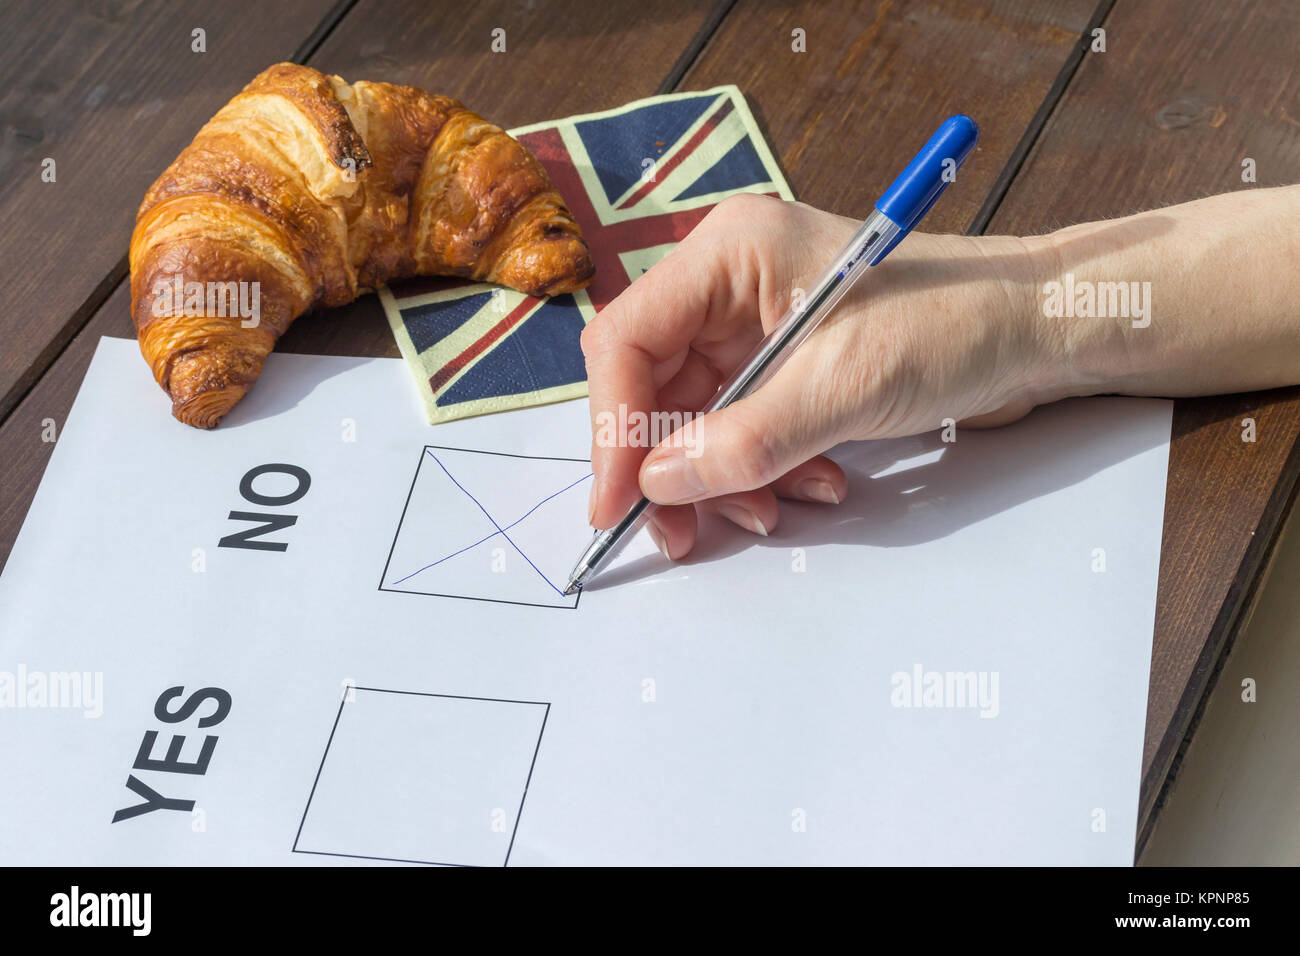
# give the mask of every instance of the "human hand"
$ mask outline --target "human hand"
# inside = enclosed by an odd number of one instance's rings
[[[850,293],[774,377],[749,397],[693,421],[654,448],[629,443],[625,434],[610,439],[609,423],[637,413],[695,413],[712,398],[718,386],[780,319],[798,289],[808,289],[860,224],[798,203],[741,195],[722,202],[668,255],[598,314],[583,332],[593,423],[591,521],[598,529],[613,526],[642,494],[661,505],[647,528],[668,558],[682,558],[695,544],[698,511],[715,511],[747,530],[766,535],[777,526],[779,497],[836,504],[848,495],[846,475],[822,453],[841,441],[903,436],[939,429],[946,418],[977,427],[1010,422],[1050,398],[1055,347],[1034,320],[1039,259],[1034,240],[913,234]]]

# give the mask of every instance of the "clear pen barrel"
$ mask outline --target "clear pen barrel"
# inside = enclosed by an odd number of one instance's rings
[[[701,410],[702,414],[721,408],[750,394],[768,380],[835,307],[864,271],[877,261],[899,234],[901,228],[886,216],[874,209],[836,259],[819,277],[806,297],[797,298],[777,324],[719,388],[710,402]],[[604,538],[598,533],[574,572],[576,576],[583,569],[593,572],[613,558],[646,523],[657,506],[643,498]]]
[[[872,214],[866,219],[838,257],[818,278],[805,297],[796,289],[796,299],[775,326],[723,384],[701,413],[716,410],[750,394],[768,380],[835,307],[864,271],[871,266],[898,236],[901,228],[886,216],[873,209]]]

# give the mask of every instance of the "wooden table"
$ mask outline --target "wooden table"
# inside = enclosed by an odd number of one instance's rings
[[[405,83],[456,96],[504,127],[612,107],[641,96],[735,82],[745,93],[797,196],[810,204],[861,217],[918,135],[959,110],[978,118],[984,136],[955,189],[925,223],[928,230],[1028,234],[1226,191],[1300,181],[1300,72],[1295,69],[1300,6],[1283,0],[913,0],[774,3],[770,0],[457,3],[441,0],[286,0],[269,4],[178,3],[173,0],[13,0],[0,11],[0,261],[7,263],[0,306],[5,338],[0,367],[0,561],[7,558],[53,447],[46,439],[65,419],[100,335],[131,336],[125,255],[135,210],[146,188],[215,110],[266,64],[288,58],[348,77]],[[1140,851],[1204,699],[1229,648],[1296,492],[1300,461],[1300,389],[1177,402],[1174,418],[1140,805]],[[350,307],[301,320],[281,342],[283,350],[333,354],[398,355],[377,299],[368,295]],[[1244,158],[1255,160],[1257,184],[1241,181]],[[1255,419],[1257,441],[1242,442],[1242,419]],[[489,50],[497,28],[505,31],[506,53]],[[56,181],[42,181],[44,159],[55,159]],[[796,29],[804,31],[806,53],[793,50]]]

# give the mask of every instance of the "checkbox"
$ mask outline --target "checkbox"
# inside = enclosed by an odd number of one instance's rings
[[[587,501],[592,477],[589,460],[528,456],[437,446],[424,446],[383,573],[379,590],[541,607],[576,608],[581,594],[566,596],[563,592],[573,559],[588,543]]]
[[[549,703],[409,692],[358,687],[348,689],[338,713],[292,849],[296,852],[398,862],[469,866],[505,866],[508,862],[549,709]]]

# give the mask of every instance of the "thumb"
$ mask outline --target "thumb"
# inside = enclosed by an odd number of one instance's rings
[[[839,442],[829,422],[807,408],[807,391],[795,377],[779,374],[749,397],[727,407],[692,420],[655,447],[646,457],[640,469],[640,487],[647,498],[659,504],[681,504],[764,487],[794,468]]]

